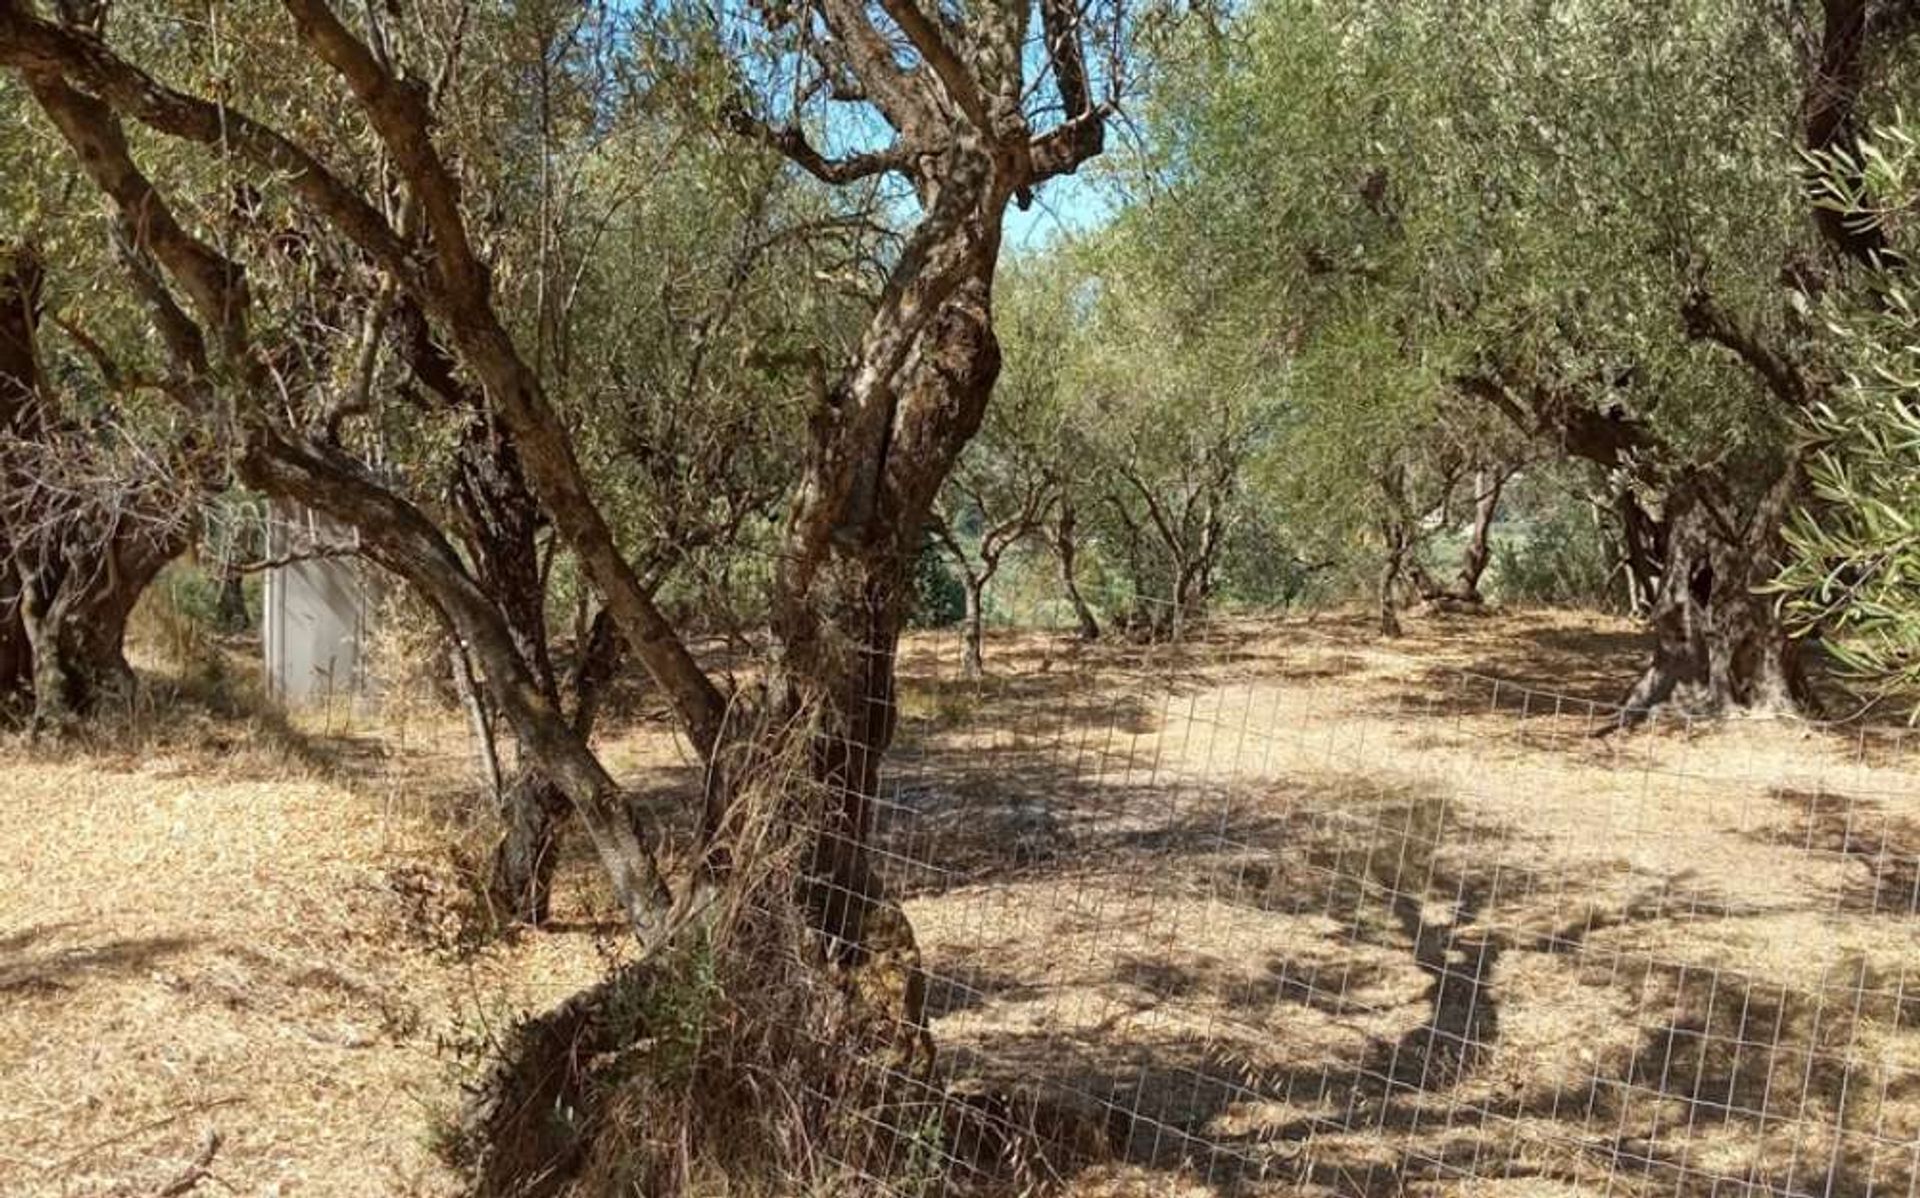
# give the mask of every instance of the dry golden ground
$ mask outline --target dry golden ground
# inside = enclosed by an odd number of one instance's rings
[[[1588,737],[1631,676],[1643,647],[1625,623],[1587,616],[1521,613],[1423,622],[1390,647],[1347,619],[1231,625],[1182,650],[1080,645],[1042,634],[994,636],[984,683],[961,682],[952,638],[922,635],[908,644],[885,846],[928,957],[936,1037],[950,1068],[1041,1094],[1103,1123],[1111,1149],[1072,1178],[1086,1198],[1250,1194],[1910,1194],[1920,1154],[1920,919],[1920,768],[1911,739],[1755,721]],[[295,736],[267,725],[159,718],[133,749],[0,752],[0,1195],[152,1195],[190,1163],[210,1127],[223,1135],[207,1193],[424,1196],[449,1185],[430,1152],[435,1123],[455,1102],[461,1045],[596,978],[619,947],[588,859],[567,862],[558,931],[466,945],[455,915],[464,893],[447,846],[482,842],[459,722],[411,710],[375,729],[331,717]],[[661,725],[637,721],[605,739],[608,761],[668,804],[687,771]]]
[[[413,1195],[445,1192],[446,1177],[430,1151],[436,1121],[454,1108],[462,1045],[482,1042],[517,1011],[546,1007],[602,975],[602,940],[613,936],[590,876],[568,890],[561,931],[463,947],[457,913],[466,899],[447,847],[475,840],[457,796],[475,790],[457,724],[410,728],[404,755],[392,729],[264,745],[244,727],[171,728],[138,751],[57,752],[16,744],[0,752],[7,824],[0,834],[0,1195],[152,1195],[184,1171],[212,1128],[223,1137],[204,1190],[256,1195]]]
[[[1122,1160],[1209,1182],[1219,1194],[1911,1194],[1920,1175],[1920,811],[1920,758],[1907,734],[1745,720],[1594,736],[1642,650],[1624,623],[1545,613],[1429,622],[1387,647],[1350,622],[1230,625],[1199,646],[1147,656],[1026,639],[999,645],[1000,676],[973,690],[929,678],[909,687],[921,750],[906,763],[896,835],[911,842],[912,913],[937,976],[938,1040],[975,1069],[1068,1095],[1105,1118]]]

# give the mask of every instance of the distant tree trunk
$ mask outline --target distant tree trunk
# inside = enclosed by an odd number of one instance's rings
[[[1800,714],[1816,707],[1797,642],[1786,634],[1772,603],[1757,592],[1775,577],[1784,549],[1780,530],[1806,488],[1801,449],[1791,447],[1779,476],[1750,510],[1743,512],[1719,467],[1689,467],[1666,487],[1659,531],[1659,586],[1652,594],[1651,620],[1656,638],[1655,658],[1624,701],[1621,724],[1637,722],[1649,708],[1668,704],[1690,714],[1715,714],[1733,708]],[[1866,0],[1824,0],[1819,46],[1802,85],[1802,148],[1813,154],[1840,152],[1856,158],[1863,102],[1898,57],[1891,49],[1914,29],[1909,5],[1876,6]],[[1831,382],[1792,353],[1720,307],[1710,289],[1698,283],[1680,307],[1681,325],[1689,338],[1718,345],[1742,361],[1790,413],[1802,413],[1823,400]],[[1826,202],[1826,187],[1816,184],[1810,192],[1813,221],[1836,262],[1874,270],[1905,270],[1906,262],[1889,246],[1883,222],[1858,220]],[[1636,554],[1634,513],[1628,509],[1629,553]]]
[[[1060,501],[1060,512],[1052,538],[1064,591],[1073,609],[1078,627],[1078,635],[1082,640],[1093,641],[1099,638],[1101,630],[1094,613],[1083,597],[1077,582],[1076,561],[1078,552],[1075,511],[1070,499],[1063,494]]]
[[[1460,601],[1476,606],[1484,602],[1479,586],[1491,559],[1491,528],[1497,518],[1502,493],[1510,475],[1504,468],[1497,468],[1476,474],[1476,496],[1474,520],[1467,545],[1463,553],[1460,571],[1453,592]]]
[[[1410,565],[1419,571],[1419,563],[1414,559],[1415,537],[1413,518],[1406,492],[1406,467],[1396,463],[1381,468],[1374,477],[1384,497],[1384,515],[1379,519],[1378,527],[1382,537],[1383,556],[1377,587],[1378,628],[1381,636],[1394,639],[1402,635],[1403,629],[1398,614],[1398,584]]]
[[[963,571],[962,580],[964,596],[963,655],[963,673],[966,678],[977,681],[983,674],[984,606],[984,591],[985,579],[969,571]]]
[[[549,643],[546,586],[536,542],[546,519],[529,485],[519,447],[509,429],[488,410],[485,397],[461,377],[450,353],[436,341],[418,304],[402,299],[395,309],[394,320],[407,368],[426,391],[468,417],[454,460],[450,490],[457,531],[472,563],[474,579],[503,618],[517,656],[547,706],[558,712],[564,707]],[[560,838],[573,806],[564,789],[529,756],[511,780],[492,779],[502,830],[490,863],[488,890],[497,908],[511,920],[537,927],[549,920]],[[584,658],[575,672],[574,723],[581,739],[589,735],[599,690],[609,677],[620,648],[604,612],[577,651],[606,659],[591,665]],[[504,681],[488,670],[485,689],[496,690]],[[465,650],[457,650],[456,669],[466,669]]]
[[[1381,523],[1386,550],[1379,578],[1377,593],[1379,633],[1384,637],[1397,638],[1404,634],[1398,614],[1397,587],[1405,566],[1410,538],[1403,524],[1391,519]]]
[[[11,571],[0,569],[0,717],[31,702],[31,652],[21,614],[21,589],[19,581]],[[11,562],[12,555],[4,541],[0,539],[0,562]]]
[[[1796,462],[1743,523],[1736,519],[1726,484],[1714,473],[1699,470],[1683,476],[1668,493],[1664,514],[1665,561],[1653,599],[1651,621],[1656,640],[1654,659],[1625,699],[1620,724],[1638,723],[1654,706],[1670,706],[1689,715],[1716,715],[1732,709],[1793,713],[1808,711],[1812,696],[1797,642],[1784,630],[1771,601],[1757,590],[1775,575],[1779,527],[1799,485],[1800,471]]]
[[[1156,639],[1162,621],[1153,606],[1148,592],[1150,583],[1145,562],[1143,531],[1124,501],[1117,495],[1109,494],[1107,498],[1121,524],[1122,531],[1121,544],[1131,593],[1126,609],[1115,621],[1128,640],[1140,641]]]
[[[1170,624],[1166,634],[1172,639],[1182,639],[1195,623],[1205,617],[1212,590],[1212,568],[1210,556],[1204,556],[1196,560],[1181,563],[1177,573],[1174,600],[1167,614]]]
[[[1020,511],[983,528],[977,552],[970,555],[953,531],[946,517],[936,511],[927,517],[936,541],[945,547],[960,576],[964,598],[963,633],[963,673],[969,679],[978,679],[983,675],[984,591],[998,570],[1008,548],[1040,526],[1045,513],[1045,493],[1036,487],[1030,487]],[[972,499],[984,520],[990,516],[976,494]]]
[[[1444,585],[1427,570],[1416,554],[1408,552],[1404,566],[1406,575],[1422,601],[1438,609],[1477,608],[1485,606],[1480,584],[1491,558],[1491,528],[1497,517],[1502,491],[1512,472],[1503,467],[1476,472],[1474,518],[1455,579]]]
[[[1781,530],[1805,480],[1796,450],[1771,486],[1757,499],[1741,497],[1718,467],[1686,465],[1659,468],[1667,449],[1639,420],[1582,406],[1538,385],[1513,393],[1500,380],[1468,380],[1468,385],[1504,409],[1517,423],[1554,434],[1563,450],[1614,472],[1634,472],[1616,497],[1626,567],[1634,593],[1646,597],[1656,644],[1653,658],[1626,695],[1619,720],[1598,731],[1640,723],[1656,707],[1669,706],[1689,714],[1708,715],[1735,709],[1806,711],[1813,701],[1801,655],[1759,589],[1773,577],[1782,553]],[[1787,401],[1797,406],[1811,387],[1796,367],[1756,343],[1701,295],[1689,299],[1685,315],[1690,334],[1732,347]],[[1657,515],[1641,503],[1642,492],[1659,496]]]

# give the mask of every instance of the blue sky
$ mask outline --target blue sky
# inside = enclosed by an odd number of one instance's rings
[[[1004,222],[1006,246],[1016,251],[1038,249],[1062,233],[1081,233],[1097,227],[1108,219],[1112,211],[1111,200],[1086,179],[1075,175],[1056,178],[1043,186],[1026,212],[1010,204]]]

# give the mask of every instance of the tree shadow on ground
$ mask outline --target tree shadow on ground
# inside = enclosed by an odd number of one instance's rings
[[[1835,899],[1838,909],[1849,913],[1906,917],[1920,916],[1920,821],[1890,813],[1883,803],[1829,792],[1774,787],[1768,796],[1784,807],[1784,822],[1751,830],[1747,835],[1760,842],[1843,860],[1857,867],[1843,883]]]
[[[1812,984],[1776,981],[1716,963],[1686,964],[1725,925],[1770,912],[1722,900],[1692,874],[1612,876],[1549,863],[1519,830],[1477,819],[1468,805],[1418,788],[1288,785],[1284,802],[1192,785],[1171,796],[1146,779],[1129,786],[996,759],[923,769],[887,828],[908,894],[950,904],[1016,889],[1084,896],[1086,911],[1026,912],[1039,958],[1016,959],[1015,941],[975,944],[928,945],[934,1018],[965,1017],[954,1067],[1016,1080],[1098,1120],[1113,1158],[1207,1183],[1218,1194],[1404,1195],[1414,1185],[1491,1176],[1689,1198],[1740,1192],[1845,1196],[1904,1191],[1915,1169],[1895,1148],[1920,1130],[1920,1075],[1853,1049],[1913,1034],[1920,1003],[1903,997],[1903,981],[1859,969]],[[1568,1015],[1566,1052],[1592,1054],[1582,1066],[1539,1078],[1507,1066],[1510,1005],[1528,1003],[1527,1019],[1553,1018],[1553,1003],[1513,991],[1520,976],[1547,976],[1590,997],[1594,1013]],[[1806,803],[1811,822],[1781,835],[1796,848],[1810,835],[1864,861],[1896,863],[1859,909],[1887,911],[1892,893],[1910,883],[1906,830],[1836,829],[1832,804]],[[1160,941],[1135,926],[1184,903],[1193,909]],[[1284,942],[1248,957],[1263,927]],[[1230,939],[1220,928],[1249,922],[1256,940]]]
[[[0,994],[32,995],[61,993],[86,980],[141,974],[158,962],[195,946],[196,938],[170,936],[122,938],[54,947],[45,941],[64,939],[74,929],[72,924],[48,924],[0,935]]]

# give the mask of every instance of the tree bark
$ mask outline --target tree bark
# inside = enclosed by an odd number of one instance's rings
[[[513,434],[490,414],[484,396],[461,378],[453,358],[434,338],[423,313],[411,300],[401,299],[395,313],[405,364],[426,391],[469,417],[453,461],[450,490],[457,532],[473,566],[474,579],[503,617],[516,653],[547,704],[557,710],[563,705],[549,642],[550,629],[546,614],[546,578],[540,567],[537,539],[545,520],[530,488]],[[487,888],[497,908],[512,920],[538,928],[551,913],[553,873],[570,807],[563,790],[535,761],[524,761],[517,775],[503,785],[484,717],[477,717],[492,782],[492,797],[501,820],[501,833],[491,859]],[[583,738],[591,731],[593,708],[603,676],[584,661],[576,672],[575,730]],[[594,625],[597,635],[579,651],[618,655],[604,611]],[[456,647],[456,670],[469,669],[464,650]]]
[[[560,832],[570,809],[565,795],[538,767],[531,767],[521,770],[505,790],[499,803],[503,827],[493,855],[488,885],[493,900],[512,920],[541,928],[550,920],[554,877],[560,853]]]
[[[19,582],[8,572],[0,572],[0,716],[5,716],[12,710],[31,702],[31,653],[21,615]],[[4,544],[0,542],[0,561],[12,559]]]
[[[1397,585],[1403,572],[1410,538],[1402,525],[1389,519],[1381,524],[1386,550],[1377,589],[1378,626],[1381,637],[1397,638],[1404,634],[1398,614]]]
[[[1479,609],[1485,605],[1479,585],[1491,560],[1491,527],[1497,517],[1501,496],[1510,474],[1505,468],[1476,471],[1474,515],[1467,542],[1462,551],[1459,569],[1451,582],[1443,584],[1430,573],[1414,554],[1408,554],[1405,563],[1405,571],[1421,600],[1437,609]]]
[[[777,651],[767,691],[771,734],[804,725],[813,793],[820,800],[805,887],[808,911],[828,940],[863,954],[868,921],[879,916],[886,927],[905,926],[887,902],[871,862],[871,841],[881,762],[895,732],[894,667],[900,627],[911,604],[911,567],[934,500],[962,446],[978,427],[1000,367],[1000,349],[991,324],[991,251],[945,301],[923,332],[894,402],[909,418],[849,459],[845,441],[823,442],[810,473],[844,472],[842,484],[804,487],[788,520],[788,552],[775,579],[771,622]]]
[[[977,680],[983,676],[984,604],[984,580],[969,572],[962,575],[964,597],[963,652],[963,675],[969,680]]]
[[[1060,501],[1060,513],[1051,538],[1059,568],[1063,589],[1075,615],[1078,636],[1085,641],[1098,641],[1101,631],[1100,624],[1079,589],[1076,566],[1078,549],[1075,509],[1069,497],[1063,494]]]
[[[1182,562],[1177,570],[1174,600],[1167,614],[1169,624],[1166,631],[1167,639],[1178,641],[1184,638],[1193,625],[1204,617],[1211,589],[1211,570],[1209,561],[1203,558],[1195,561]]]
[[[132,697],[134,675],[123,653],[127,623],[138,600],[162,569],[185,549],[185,536],[137,526],[109,534],[70,533],[73,542],[60,547],[59,558],[30,558],[19,562],[21,582],[20,618],[32,664],[33,725],[44,730],[59,730]]]
[[[1616,505],[1621,524],[1623,560],[1627,578],[1630,610],[1634,616],[1644,618],[1651,616],[1666,560],[1666,525],[1648,513],[1631,486],[1621,486]]]
[[[671,897],[651,850],[628,819],[622,791],[560,711],[551,704],[521,658],[504,617],[466,571],[451,545],[418,510],[365,476],[354,464],[324,445],[293,441],[264,430],[255,433],[240,463],[243,475],[262,492],[306,505],[361,532],[366,554],[407,581],[444,614],[485,672],[489,688],[529,757],[539,762],[579,813],[628,921],[643,944],[652,944],[667,931]]]
[[[1459,601],[1475,606],[1483,605],[1480,583],[1491,560],[1491,528],[1497,517],[1501,497],[1509,475],[1503,468],[1482,472],[1476,476],[1476,495],[1474,520],[1453,593]]]
[[[1810,709],[1812,697],[1799,647],[1778,620],[1773,604],[1757,590],[1774,576],[1779,522],[1798,487],[1798,463],[1790,466],[1743,526],[1735,523],[1725,482],[1709,471],[1693,471],[1679,479],[1669,491],[1664,514],[1665,561],[1653,599],[1651,622],[1656,639],[1654,659],[1626,697],[1618,725],[1641,723],[1655,707],[1667,706],[1690,716],[1714,716],[1733,709],[1797,714]]]
[[[534,927],[545,926],[551,915],[554,874],[562,848],[562,839],[572,808],[564,793],[537,761],[527,761],[498,796],[503,832],[493,855],[488,888],[496,904],[513,919]],[[621,647],[604,612],[594,621],[570,680],[573,731],[583,739],[591,735],[606,685],[613,679]]]

